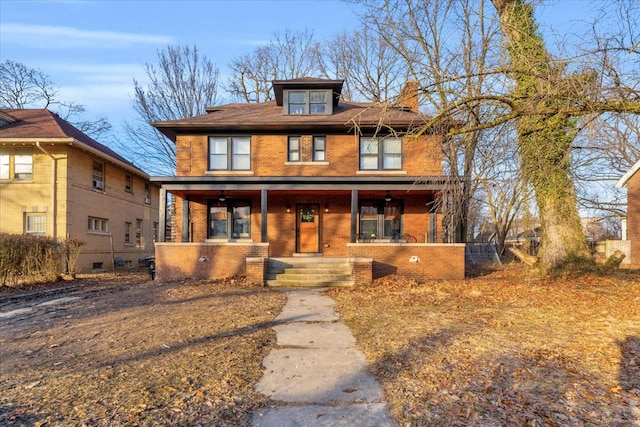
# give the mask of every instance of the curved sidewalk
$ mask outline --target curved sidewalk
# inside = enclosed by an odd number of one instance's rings
[[[278,346],[263,361],[265,372],[257,387],[258,391],[275,402],[270,408],[254,412],[252,422],[253,427],[320,426],[398,426],[386,412],[382,389],[370,373],[363,353],[355,348],[355,340],[349,328],[340,322],[334,308],[335,302],[329,297],[320,294],[320,289],[286,289],[287,301],[276,321],[281,322],[275,328]]]

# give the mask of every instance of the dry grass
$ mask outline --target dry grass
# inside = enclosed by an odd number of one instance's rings
[[[261,361],[276,342],[271,323],[285,301],[282,293],[263,288],[246,286],[242,279],[212,282],[153,283],[140,276],[103,277],[93,282],[87,279],[64,284],[78,286],[61,294],[27,299],[0,299],[0,312],[6,312],[21,306],[33,306],[41,301],[70,296],[81,298],[63,304],[37,307],[31,312],[0,320],[0,426],[113,426],[202,425],[229,426],[248,425],[253,410],[265,404],[265,398],[253,390],[262,375]]]
[[[404,426],[490,426],[513,425],[542,426],[640,426],[640,274],[623,270],[607,276],[592,275],[543,279],[524,276],[522,272],[503,272],[467,281],[418,283],[404,280],[379,280],[371,286],[329,291],[337,302],[342,320],[351,328],[386,393],[396,419]]]

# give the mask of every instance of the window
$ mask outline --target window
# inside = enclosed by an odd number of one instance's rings
[[[402,232],[402,202],[398,200],[394,200],[390,202],[383,202],[375,201],[363,201],[360,206],[360,235],[369,236],[377,238],[392,239],[398,238]]]
[[[0,154],[0,179],[10,180],[8,179],[21,180],[33,180],[33,156],[30,154],[12,154],[14,155],[8,154]]]
[[[301,159],[300,153],[301,147],[301,138],[298,136],[290,136],[288,140],[288,161],[293,162],[299,162]]]
[[[46,233],[46,215],[38,213],[26,213],[25,216],[25,233],[32,235],[44,236]]]
[[[380,138],[362,137],[360,140],[360,170],[402,170],[402,142],[401,138],[390,137],[382,139]]]
[[[99,218],[93,217],[89,217],[88,220],[88,231],[93,232],[99,232],[104,233],[108,232],[108,220],[106,219]]]
[[[131,240],[131,233],[132,223],[128,222],[125,222],[125,234],[124,236],[125,240],[124,240],[126,244],[128,244],[132,243]]]
[[[150,193],[150,185],[149,183],[145,183],[144,192],[144,203],[147,204],[151,204]]]
[[[153,240],[155,243],[158,239],[158,222],[153,222],[153,226],[152,233]]]
[[[128,192],[132,192],[132,176],[128,174],[126,175],[125,176],[125,191]]]
[[[313,161],[322,162],[326,161],[326,137],[314,136],[313,139]]]
[[[250,145],[250,137],[209,137],[209,170],[251,170]]]
[[[250,238],[251,234],[251,210],[249,201],[237,201],[227,201],[227,204],[222,206],[218,205],[219,202],[211,202],[209,208],[209,221],[208,238],[224,238],[228,239],[230,237],[234,239],[243,238]]]
[[[104,191],[104,173],[103,164],[94,160],[93,165],[93,174],[92,187],[97,190]]]
[[[319,115],[332,114],[332,90],[290,90],[284,92],[285,101],[284,104],[284,114],[291,115]]]
[[[141,219],[137,219],[136,222],[135,241],[136,245],[141,245],[142,243],[142,236],[143,222]]]

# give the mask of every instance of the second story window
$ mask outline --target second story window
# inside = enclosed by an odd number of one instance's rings
[[[301,137],[297,136],[290,136],[288,140],[288,161],[293,162],[297,162],[301,161],[300,150],[301,152]]]
[[[142,234],[143,222],[141,219],[137,219],[136,222],[135,241],[135,242],[138,246],[142,244]]]
[[[104,191],[104,166],[101,162],[93,161],[93,172],[92,187],[97,190]]]
[[[326,162],[326,137],[322,136],[313,136],[313,161],[318,162]]]
[[[401,138],[390,137],[388,138],[382,138],[362,137],[360,140],[360,170],[402,170],[402,142]]]
[[[144,192],[144,203],[147,204],[151,204],[150,191],[150,185],[149,183],[145,183]]]
[[[133,190],[132,177],[130,174],[126,174],[128,175],[125,175],[125,191],[128,192],[132,192]]]
[[[251,148],[250,137],[246,136],[240,136],[236,137],[209,137],[209,170],[251,170]]]

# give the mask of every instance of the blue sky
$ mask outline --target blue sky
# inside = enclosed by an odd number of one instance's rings
[[[0,0],[0,62],[10,59],[44,71],[59,88],[59,99],[83,104],[87,109],[87,118],[106,116],[116,130],[123,120],[131,118],[132,111],[130,102],[134,78],[145,82],[143,63],[157,63],[157,51],[169,45],[197,45],[201,53],[216,63],[224,76],[231,60],[270,40],[275,32],[289,28],[295,30],[312,30],[319,41],[333,37],[338,32],[359,26],[353,4],[330,0],[268,1],[185,1],[163,0],[158,1],[112,0],[105,1],[91,0]],[[577,12],[584,12],[586,2],[579,0],[555,0],[546,2],[538,9],[542,23],[566,28],[569,19],[575,19]]]

